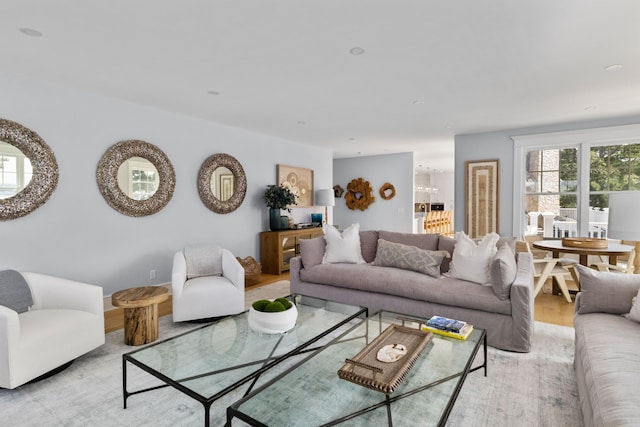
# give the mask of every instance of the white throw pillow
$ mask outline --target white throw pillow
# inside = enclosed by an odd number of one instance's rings
[[[350,263],[361,264],[366,263],[362,256],[361,249],[359,231],[359,224],[355,223],[341,233],[334,227],[330,225],[324,224],[323,229],[324,236],[326,243],[325,253],[322,262],[325,263]]]
[[[451,277],[474,282],[480,284],[490,284],[491,280],[490,264],[497,251],[496,244],[500,237],[497,233],[491,233],[484,236],[481,241],[477,244],[463,232],[457,232],[455,235],[456,244],[453,253],[449,276]]]
[[[639,290],[637,295],[633,298],[632,303],[632,307],[629,313],[625,315],[628,319],[633,320],[637,322],[640,322],[640,290]]]

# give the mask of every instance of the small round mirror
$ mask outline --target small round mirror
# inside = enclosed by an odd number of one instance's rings
[[[123,162],[118,169],[118,185],[121,191],[130,198],[134,200],[147,200],[155,194],[159,185],[159,175],[156,167],[147,159],[140,157],[131,157]]]
[[[97,177],[98,185],[103,196],[110,206],[123,214],[136,217],[151,215],[161,210],[171,200],[175,186],[175,173],[172,165],[165,153],[153,144],[137,140],[128,140],[119,142],[108,149],[100,160],[97,169]]]
[[[200,197],[203,202],[208,208],[214,212],[222,214],[230,213],[238,208],[243,202],[246,192],[247,185],[245,172],[240,163],[234,157],[227,154],[220,153],[212,155],[204,161],[200,169],[198,177],[198,189]]]
[[[222,166],[215,169],[211,175],[210,186],[210,190],[216,198],[223,202],[229,200],[235,192],[234,183],[234,178],[232,172],[227,168]]]

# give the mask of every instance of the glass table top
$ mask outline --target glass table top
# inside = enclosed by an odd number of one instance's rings
[[[466,341],[434,335],[400,386],[387,399],[387,395],[339,378],[337,372],[344,364],[346,358],[352,358],[370,342],[391,324],[403,324],[402,316],[387,312],[382,312],[372,316],[323,348],[272,380],[232,406],[230,414],[252,424],[275,426],[285,425],[308,426],[331,425],[343,422],[347,425],[437,425],[447,417],[474,358],[485,337],[485,331],[476,328]]]
[[[124,359],[139,366],[168,383],[174,382],[200,396],[201,401],[221,393],[229,392],[238,381],[247,378],[265,366],[284,356],[297,351],[318,339],[318,345],[328,342],[333,338],[330,334],[322,339],[323,335],[349,321],[356,323],[362,322],[365,316],[366,310],[362,308],[308,297],[296,297],[296,305],[299,313],[295,328],[284,334],[264,334],[251,331],[248,326],[248,312],[222,319],[214,323],[132,352],[124,355]]]

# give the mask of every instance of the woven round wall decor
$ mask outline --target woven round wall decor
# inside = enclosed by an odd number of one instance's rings
[[[388,182],[384,183],[379,190],[379,193],[383,200],[391,200],[396,194],[396,190],[394,185]]]
[[[373,194],[373,190],[369,182],[364,180],[363,178],[358,178],[352,180],[347,186],[347,191],[345,195],[345,200],[348,208],[352,210],[359,209],[363,211],[367,209],[371,203],[375,202],[375,197]]]

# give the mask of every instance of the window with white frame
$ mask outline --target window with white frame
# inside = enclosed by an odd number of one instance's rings
[[[581,131],[511,137],[514,141],[514,235],[531,234],[542,234],[546,237],[555,238],[579,236],[607,237],[608,195],[613,192],[640,191],[640,125],[632,125]]]

